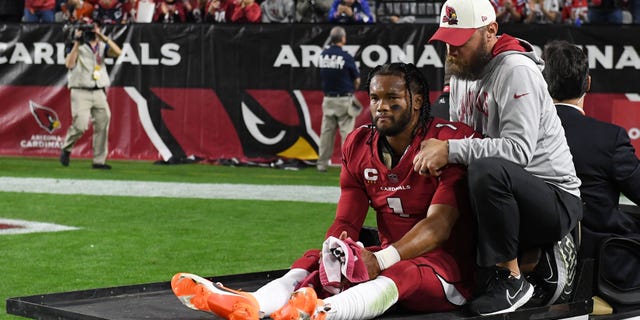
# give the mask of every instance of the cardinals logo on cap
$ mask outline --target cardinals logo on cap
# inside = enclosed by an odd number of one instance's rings
[[[456,13],[455,9],[449,6],[446,6],[445,10],[446,16],[445,14],[442,18],[442,22],[444,23],[448,23],[450,25],[457,25],[458,23],[457,13]]]
[[[39,126],[45,130],[49,133],[53,133],[56,129],[60,128],[61,124],[58,116],[56,112],[50,108],[40,105],[35,102],[30,100],[29,103],[31,112]]]

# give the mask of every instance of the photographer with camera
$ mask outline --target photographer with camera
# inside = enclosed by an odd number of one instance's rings
[[[89,120],[93,120],[93,169],[112,169],[105,163],[108,151],[108,129],[111,115],[105,91],[106,87],[111,84],[104,60],[105,56],[118,57],[121,53],[121,49],[113,40],[101,33],[99,26],[88,19],[76,24],[71,30],[72,42],[65,59],[65,65],[68,70],[68,86],[70,90],[72,123],[67,132],[60,156],[60,161],[63,166],[68,166],[72,147],[88,128]]]
[[[334,0],[328,15],[328,21],[334,23],[374,23],[374,19],[367,0]]]

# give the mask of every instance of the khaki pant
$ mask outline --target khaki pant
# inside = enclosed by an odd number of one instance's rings
[[[62,149],[70,152],[73,146],[89,127],[89,121],[91,120],[93,124],[93,164],[104,164],[106,160],[108,151],[108,131],[111,114],[107,100],[105,90],[71,89],[71,105],[72,123],[67,132],[65,140]]]
[[[339,127],[341,139],[341,145],[343,145],[346,137],[354,128],[356,118],[362,109],[359,103],[354,105],[355,97],[351,96],[339,97],[325,97],[322,104],[323,114],[321,128],[319,152],[319,157],[317,163],[320,166],[327,166],[334,150],[335,136]]]

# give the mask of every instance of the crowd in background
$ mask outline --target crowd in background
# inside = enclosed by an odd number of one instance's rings
[[[133,22],[176,23],[290,23],[294,22],[311,23],[323,22],[347,24],[352,23],[393,23],[436,22],[441,6],[441,1],[371,0],[23,0],[0,2],[0,22],[74,22],[86,17],[105,23],[117,24]],[[499,23],[560,23],[580,25],[585,23],[598,24],[624,24],[631,23],[640,24],[640,0],[492,0]]]

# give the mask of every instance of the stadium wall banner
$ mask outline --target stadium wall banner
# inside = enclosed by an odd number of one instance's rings
[[[305,160],[316,160],[320,133],[322,92],[315,59],[327,44],[331,25],[306,24],[218,25],[196,24],[131,24],[106,27],[105,33],[122,46],[123,54],[116,59],[106,59],[112,84],[107,91],[112,113],[109,137],[109,158],[120,159],[171,161],[196,157],[211,160],[234,158],[243,159],[291,158]],[[0,155],[57,157],[71,119],[64,61],[66,43],[62,24],[0,24],[0,77],[1,125]],[[621,125],[628,131],[636,150],[640,152],[640,45],[640,26],[622,26],[506,25],[499,32],[527,39],[539,53],[546,42],[553,39],[566,39],[588,49],[593,91],[588,94],[586,110],[589,115]],[[445,47],[441,44],[427,41],[438,26],[427,24],[391,25],[380,24],[363,26],[348,25],[346,49],[354,55],[362,73],[363,85],[355,96],[365,107],[355,123],[361,125],[369,122],[368,100],[364,85],[370,69],[379,64],[398,61],[414,63],[423,70],[430,83],[432,101],[436,98],[442,86]],[[89,131],[75,146],[72,157],[92,158],[91,133]],[[338,162],[340,149],[336,148],[333,160]]]

